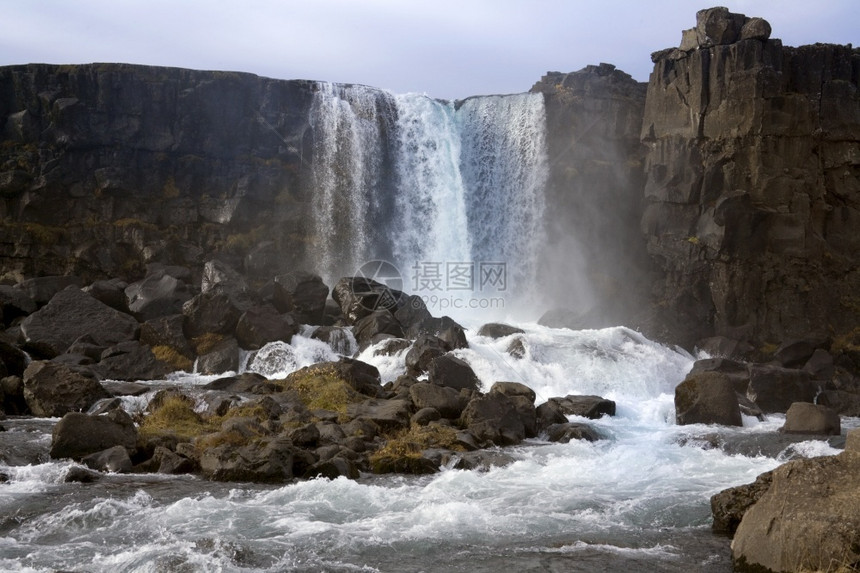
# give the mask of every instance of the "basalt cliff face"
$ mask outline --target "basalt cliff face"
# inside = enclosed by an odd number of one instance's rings
[[[115,276],[134,279],[150,261],[198,267],[205,257],[218,254],[253,275],[260,268],[275,272],[302,263],[303,245],[307,243],[308,186],[302,185],[303,155],[314,82],[268,80],[254,75],[108,64],[72,66],[29,65],[0,68],[0,217],[0,266],[6,278],[73,273],[87,279]]]
[[[648,87],[641,136],[648,149],[643,193],[647,203],[640,222],[650,255],[663,272],[654,285],[656,303],[672,333],[685,335],[688,342],[714,333],[736,339],[775,343],[798,337],[824,338],[846,334],[860,323],[860,152],[860,50],[845,46],[819,44],[797,48],[784,47],[779,40],[768,39],[769,28],[759,18],[738,24],[737,15],[716,9],[700,12],[698,28],[685,33],[681,47],[653,54],[655,65]]]
[[[860,50],[832,44],[785,48],[762,20],[715,9],[699,12],[697,26],[685,33],[680,47],[653,54],[655,68],[646,86],[606,63],[569,74],[549,73],[531,90],[545,95],[549,173],[546,196],[547,247],[542,265],[556,268],[575,255],[579,272],[547,290],[561,305],[597,309],[594,314],[641,327],[660,338],[689,346],[713,334],[750,342],[757,348],[799,337],[842,340],[846,347],[858,346],[860,315],[860,83]],[[300,267],[314,269],[313,180],[313,130],[309,123],[317,82],[271,80],[251,75],[107,64],[71,66],[26,65],[0,69],[0,270],[6,282],[37,275],[74,274],[88,280],[113,276],[138,280],[148,262],[180,264],[198,272],[205,261],[217,257],[261,280]]]

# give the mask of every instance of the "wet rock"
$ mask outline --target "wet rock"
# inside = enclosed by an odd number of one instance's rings
[[[6,413],[12,415],[22,415],[30,412],[24,397],[24,388],[23,379],[18,376],[7,376],[0,379],[0,396],[2,396],[2,410]]]
[[[347,413],[350,418],[364,418],[370,420],[383,429],[390,430],[401,428],[408,426],[410,421],[410,403],[404,400],[386,400],[370,399],[357,404],[349,404],[347,407]]]
[[[432,359],[428,368],[428,377],[430,382],[441,386],[450,387],[459,390],[463,389],[470,390],[478,390],[480,386],[480,381],[470,366],[465,361],[449,354]]]
[[[402,292],[365,277],[344,277],[338,281],[332,290],[332,297],[339,305],[348,324],[354,325],[361,319],[376,311],[388,310],[394,314],[402,305],[406,298]]]
[[[400,324],[389,310],[385,309],[381,309],[372,312],[355,321],[353,329],[353,334],[361,350],[377,341],[380,335],[386,335],[396,338],[403,338],[404,334],[403,330]]]
[[[717,424],[735,426],[742,426],[742,420],[740,410],[732,381],[726,375],[715,372],[703,372],[688,375],[683,382],[676,387],[675,394],[676,422],[680,425],[701,423],[706,424]]]
[[[197,371],[203,374],[220,374],[224,372],[237,370],[239,363],[239,346],[237,342],[234,338],[228,338],[219,342],[206,353],[198,357],[197,364]]]
[[[599,440],[600,436],[596,431],[586,424],[565,422],[566,423],[553,424],[546,428],[545,433],[547,441],[562,443],[567,443],[573,440],[585,440],[591,442]]]
[[[478,451],[449,453],[440,459],[440,465],[447,465],[452,463],[452,467],[455,469],[479,471],[487,471],[492,468],[499,468],[508,466],[516,461],[514,457],[502,451],[496,450],[480,450]]]
[[[199,463],[204,476],[215,481],[241,481],[261,483],[285,483],[293,477],[294,452],[295,448],[290,440],[285,437],[263,438],[237,446],[227,443],[211,447],[202,452]]]
[[[104,379],[125,380],[154,380],[161,379],[173,369],[158,360],[149,347],[136,341],[129,341],[118,344],[107,349],[102,353],[100,362],[92,368]]]
[[[184,316],[180,314],[160,317],[144,322],[140,328],[140,342],[154,348],[159,346],[171,348],[183,356],[190,359],[194,357],[194,353],[183,331]]]
[[[521,359],[525,357],[527,351],[525,345],[524,341],[522,337],[518,337],[513,339],[506,349],[506,353],[517,359]]]
[[[27,317],[21,324],[21,332],[27,344],[38,344],[40,348],[53,353],[49,358],[64,353],[80,336],[90,335],[97,345],[107,346],[135,339],[138,333],[139,325],[133,317],[121,313],[96,300],[76,287],[69,287],[55,295],[48,304],[35,313]]]
[[[346,328],[333,326],[322,326],[314,330],[311,336],[312,339],[320,340],[328,344],[334,352],[341,355],[350,356],[355,351],[354,346],[354,339]],[[396,339],[377,350],[377,354],[393,354],[400,350],[409,346],[409,342],[402,339]]]
[[[432,318],[432,314],[427,309],[423,299],[417,295],[404,296],[401,304],[394,313],[395,317],[409,335],[411,333],[418,333],[423,322]],[[412,340],[418,337],[416,335],[411,335]]]
[[[316,446],[320,440],[320,433],[315,423],[310,423],[290,431],[286,434],[289,438],[296,446],[308,449]]]
[[[339,477],[346,477],[349,479],[359,479],[360,473],[354,462],[339,456],[334,456],[332,458],[315,463],[304,473],[304,477],[309,479],[318,478],[335,479]]]
[[[572,415],[584,417],[591,419],[598,419],[605,415],[614,416],[616,411],[616,405],[614,401],[603,398],[599,396],[587,395],[580,396],[576,395],[569,395],[563,398],[557,397],[551,398],[547,401],[558,405],[560,411],[567,416]]]
[[[734,339],[723,336],[714,336],[699,340],[696,344],[696,348],[706,353],[715,359],[743,360],[754,350],[752,346],[747,343]]]
[[[772,472],[772,484],[756,503],[746,511],[736,531],[732,546],[732,555],[735,569],[739,571],[797,571],[801,570],[820,571],[831,569],[834,564],[847,565],[860,562],[860,498],[856,495],[860,487],[860,453],[847,451],[835,456],[826,456],[790,461]]]
[[[259,374],[251,372],[246,372],[239,375],[219,378],[210,382],[203,386],[204,389],[211,390],[219,390],[229,392],[246,393],[269,394],[276,390],[276,386],[270,383],[267,378]]]
[[[407,371],[410,375],[417,376],[427,371],[432,360],[441,356],[452,349],[443,341],[435,336],[423,334],[418,337],[405,357],[405,363]]]
[[[455,321],[447,316],[437,318],[433,317],[428,317],[418,322],[412,324],[406,331],[406,337],[412,339],[416,339],[423,334],[434,336],[440,339],[451,349],[468,348],[468,344],[465,333],[465,329]]]
[[[803,366],[802,370],[810,376],[814,380],[828,380],[832,378],[835,372],[834,361],[833,357],[830,353],[820,348],[815,350]]]
[[[87,411],[98,400],[110,397],[93,372],[83,367],[75,368],[51,362],[41,361],[34,361],[25,370],[23,380],[23,396],[29,409],[34,415],[44,417],[59,417],[69,412]]]
[[[456,389],[426,382],[418,382],[409,387],[408,394],[410,399],[417,409],[431,408],[437,410],[442,417],[453,419],[459,418],[468,403],[469,399]]]
[[[29,359],[25,352],[13,344],[0,338],[0,369],[5,368],[5,373],[2,375],[22,376],[27,364],[29,363]]]
[[[119,408],[102,415],[93,416],[76,412],[67,413],[54,427],[50,454],[53,459],[70,458],[78,461],[85,456],[117,446],[121,446],[131,453],[136,449],[137,431],[129,415]]]
[[[746,393],[750,378],[749,373],[749,366],[747,363],[733,360],[726,358],[709,358],[695,361],[689,374],[694,374],[704,372],[716,372],[727,376],[733,383],[736,392]]]
[[[150,386],[133,382],[126,382],[121,381],[117,382],[106,382],[101,385],[113,396],[142,396],[152,389]]]
[[[526,428],[517,404],[512,398],[500,393],[493,393],[474,398],[468,403],[461,416],[462,423],[480,440],[491,442],[496,445],[511,445],[519,443],[526,437]]]
[[[711,510],[713,518],[712,529],[715,533],[722,533],[733,535],[747,510],[758,501],[765,492],[770,488],[772,481],[772,472],[767,472],[758,476],[754,483],[730,488],[712,496],[710,500]]]
[[[841,435],[841,429],[840,416],[833,410],[825,406],[810,403],[796,402],[791,405],[787,411],[785,423],[779,430],[787,434]]]
[[[536,431],[543,432],[549,427],[555,424],[563,424],[568,422],[567,418],[558,402],[550,400],[540,405],[536,408]]]
[[[101,480],[102,476],[97,472],[78,466],[71,466],[67,472],[63,480],[66,483],[93,483]]]
[[[376,474],[386,474],[393,473],[415,475],[425,475],[437,473],[439,470],[439,466],[438,462],[424,456],[406,455],[393,455],[375,456],[371,463],[371,471]]]
[[[525,331],[520,328],[501,323],[487,323],[480,327],[478,331],[478,336],[486,336],[495,339],[513,335],[514,334],[524,334]]]
[[[815,351],[826,344],[826,340],[800,339],[783,342],[777,349],[774,354],[774,359],[784,367],[789,368],[799,368],[804,366],[806,362],[810,359]]]
[[[325,285],[320,277],[311,273],[298,272],[279,276],[274,279],[273,304],[282,313],[293,312],[300,323],[307,324],[322,324],[324,317],[326,302],[329,292],[329,287]]]
[[[261,348],[269,342],[282,341],[289,343],[294,335],[298,332],[298,325],[292,316],[279,314],[273,306],[255,306],[244,312],[239,318],[236,326],[235,335],[239,346],[246,350],[255,350]]]
[[[175,475],[191,473],[198,469],[196,462],[192,459],[164,447],[157,446],[152,459],[155,466],[155,471],[162,474],[166,474]]]
[[[224,334],[233,334],[241,314],[252,306],[253,302],[243,295],[233,296],[219,288],[216,287],[192,298],[183,305],[182,310],[184,317],[184,332],[186,337],[190,339],[209,333]]]
[[[89,468],[98,471],[116,473],[128,473],[132,471],[133,465],[126,448],[120,445],[118,445],[95,453],[83,456],[80,461]]]

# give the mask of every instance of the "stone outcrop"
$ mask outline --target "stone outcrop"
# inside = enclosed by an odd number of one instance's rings
[[[852,450],[838,455],[791,461],[773,471],[771,485],[752,507],[745,512],[736,532],[732,545],[733,560],[737,571],[816,571],[835,570],[841,566],[853,568],[860,560],[860,501],[857,495],[860,483],[860,454]]]
[[[644,193],[647,203],[641,220],[650,257],[660,266],[662,276],[655,284],[659,330],[684,345],[713,334],[752,342],[754,346],[812,336],[827,337],[851,332],[860,319],[856,294],[860,285],[860,243],[854,230],[860,222],[860,108],[860,52],[850,46],[822,45],[789,48],[770,36],[768,23],[716,8],[699,12],[695,29],[685,32],[681,47],[655,53],[640,135],[647,146]]]

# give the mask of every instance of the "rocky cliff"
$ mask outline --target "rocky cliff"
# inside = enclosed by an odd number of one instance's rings
[[[766,346],[797,337],[824,339],[846,335],[860,323],[860,234],[860,131],[860,51],[849,46],[821,45],[790,48],[769,37],[771,27],[760,19],[733,14],[724,9],[699,11],[697,27],[684,33],[681,47],[653,54],[655,66],[649,82],[641,134],[648,147],[644,193],[647,204],[641,220],[649,254],[662,270],[662,278],[654,283],[656,304],[667,332],[688,343],[713,333]]]
[[[307,237],[307,187],[299,184],[311,152],[303,148],[314,82],[268,80],[254,75],[108,64],[74,66],[29,65],[0,68],[0,218],[0,268],[5,279],[54,274],[74,274],[90,279],[112,276],[135,279],[147,262],[161,262],[199,267],[203,256],[220,255],[253,275],[258,267],[285,268],[300,263]]]

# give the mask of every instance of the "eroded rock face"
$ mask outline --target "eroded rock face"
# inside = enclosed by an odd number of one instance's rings
[[[832,569],[834,565],[851,565],[860,561],[860,498],[857,494],[860,489],[860,452],[846,451],[839,455],[797,460],[787,463],[773,471],[772,484],[756,503],[746,511],[737,529],[732,545],[733,560],[737,571],[772,571],[825,570]]]
[[[855,70],[860,63],[860,51],[847,46],[819,45],[790,48],[769,37],[769,24],[716,8],[699,12],[696,28],[685,33],[681,48],[654,53],[655,67],[648,86],[641,136],[648,149],[644,190],[647,203],[641,221],[649,254],[663,272],[657,286],[660,331],[674,334],[674,341],[689,344],[713,334],[760,344],[849,332],[860,320],[860,307],[852,303],[860,285],[860,245],[857,234],[847,230],[860,224],[860,88]]]

